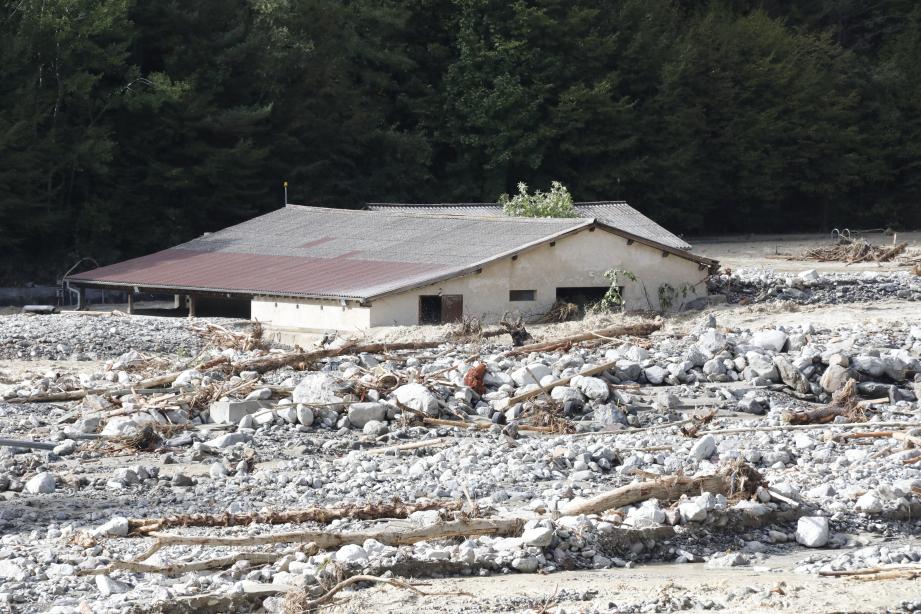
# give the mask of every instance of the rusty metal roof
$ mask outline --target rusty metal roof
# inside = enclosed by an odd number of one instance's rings
[[[623,201],[574,202],[574,207],[582,218],[594,218],[616,228],[650,241],[673,248],[685,250],[691,249],[691,245],[658,224]],[[368,203],[367,207],[371,210],[414,213],[426,213],[448,215],[465,215],[498,217],[504,215],[501,205],[493,203],[448,203],[426,204],[384,203]]]
[[[534,219],[432,215],[331,209],[292,205],[161,252],[69,276],[68,281],[85,284],[269,295],[365,299],[455,276],[483,263],[590,225],[593,221],[580,218],[562,219]]]

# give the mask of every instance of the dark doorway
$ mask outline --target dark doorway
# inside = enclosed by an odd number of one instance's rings
[[[586,308],[598,303],[604,296],[608,290],[608,287],[558,287],[556,290],[556,301],[575,304],[580,308],[580,312],[584,313]]]
[[[419,323],[423,325],[428,324],[438,324],[458,322],[462,319],[463,311],[463,295],[423,295],[419,297]]]
[[[419,324],[425,325],[428,324],[437,324],[441,323],[441,297],[436,295],[424,295],[419,297]]]

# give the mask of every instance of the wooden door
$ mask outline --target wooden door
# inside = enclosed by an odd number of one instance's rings
[[[463,314],[463,295],[441,295],[441,319],[442,323],[452,323],[461,321]]]

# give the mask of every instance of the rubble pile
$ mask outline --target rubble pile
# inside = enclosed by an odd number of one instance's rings
[[[117,356],[129,348],[142,353],[153,352],[191,356],[203,348],[202,338],[183,321],[172,318],[115,315],[102,317],[67,314],[56,315],[53,319],[45,319],[26,314],[0,316],[0,359],[36,359],[81,361],[110,359]]]
[[[813,269],[796,273],[784,273],[766,269],[739,269],[731,272],[714,275],[708,280],[708,287],[711,293],[725,296],[729,304],[747,304],[785,302],[804,305],[861,303],[884,299],[921,300],[921,277],[909,271],[891,272],[874,271],[854,272],[818,272]]]
[[[379,577],[524,573],[631,567],[646,562],[705,563],[708,568],[763,565],[772,555],[822,548],[797,567],[804,574],[834,573],[878,565],[903,566],[921,562],[921,547],[900,539],[921,529],[921,328],[911,323],[883,330],[830,328],[812,325],[756,330],[724,328],[710,315],[680,335],[647,327],[652,335],[539,344],[534,352],[492,340],[367,351],[338,339],[318,350],[264,350],[222,332],[223,345],[181,355],[125,346],[167,329],[185,348],[188,323],[140,318],[93,318],[101,331],[125,321],[124,335],[107,340],[118,352],[94,371],[53,371],[0,385],[0,416],[8,442],[0,451],[0,602],[17,611],[168,611],[193,610],[207,601],[217,611],[306,609],[337,583],[355,574]],[[663,607],[708,607],[704,600],[636,604],[624,611]],[[32,330],[58,326],[56,316],[31,319]]]

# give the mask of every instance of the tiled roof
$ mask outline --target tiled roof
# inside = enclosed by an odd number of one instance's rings
[[[582,218],[594,218],[613,227],[654,242],[678,249],[687,250],[692,249],[690,245],[623,201],[574,202],[575,208]],[[370,203],[366,206],[372,210],[396,212],[408,212],[451,215],[492,216],[497,217],[504,216],[501,205],[493,203],[459,203],[425,204]]]

